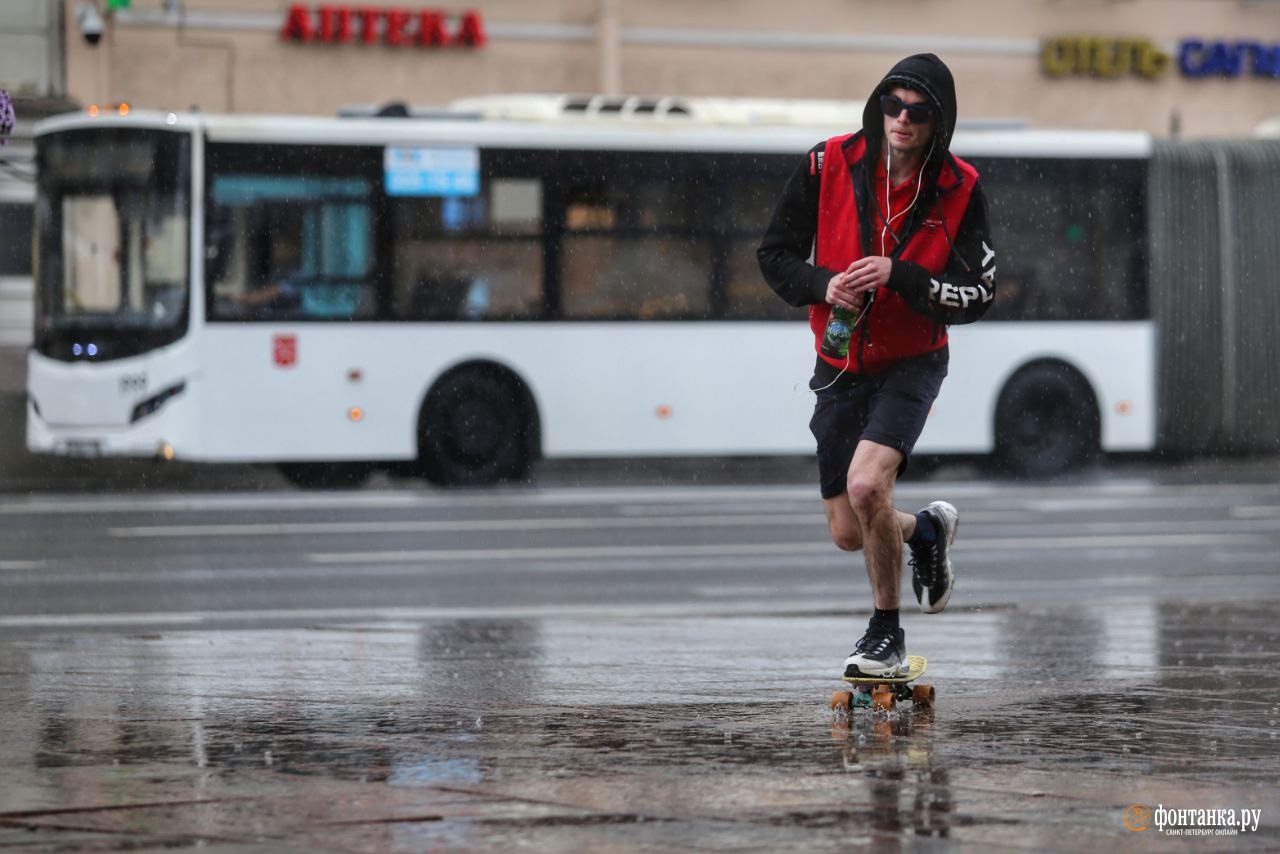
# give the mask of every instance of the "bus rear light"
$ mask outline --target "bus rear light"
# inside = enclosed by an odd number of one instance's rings
[[[139,403],[135,406],[131,415],[130,423],[135,423],[159,410],[166,402],[184,391],[186,383],[179,383]]]
[[[363,410],[359,407],[351,407],[348,412],[349,419],[353,422],[360,422],[363,418]]]
[[[173,448],[169,443],[163,441],[159,443],[157,450],[157,458],[166,461],[172,461],[175,457],[175,452]]]
[[[90,117],[98,117],[100,110],[97,104],[92,104],[87,108],[87,112]]]
[[[1131,402],[1126,400],[1127,401],[1120,401],[1117,403],[1115,408],[1117,413],[1122,416],[1130,414],[1132,411],[1132,406]]]
[[[128,115],[130,111],[130,107],[128,103],[122,102],[117,105],[117,112],[120,116],[124,116]]]
[[[669,418],[673,415],[673,410],[671,406],[663,404],[658,406],[655,413],[658,418],[664,420]]]

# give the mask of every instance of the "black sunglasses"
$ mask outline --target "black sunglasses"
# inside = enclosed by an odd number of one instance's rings
[[[933,106],[927,103],[909,104],[892,95],[881,95],[880,100],[881,109],[885,116],[896,119],[905,108],[908,122],[914,124],[925,124],[933,117],[935,111]]]

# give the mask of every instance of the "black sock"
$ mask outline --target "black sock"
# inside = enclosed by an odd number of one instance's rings
[[[878,626],[885,629],[895,631],[899,628],[899,609],[883,609],[875,608],[870,622],[872,626]]]
[[[937,528],[931,516],[923,510],[915,514],[916,522],[916,529],[907,542],[912,545],[925,545],[937,542],[938,536]]]

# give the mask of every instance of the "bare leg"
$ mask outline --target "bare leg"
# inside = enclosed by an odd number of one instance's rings
[[[864,545],[861,526],[849,500],[849,494],[845,493],[834,497],[824,500],[824,508],[829,524],[830,535],[834,544],[839,548],[846,551],[860,551]],[[914,534],[916,525],[916,515],[896,510],[904,544]]]
[[[870,579],[875,607],[887,610],[900,608],[902,554],[903,544],[915,531],[915,516],[893,509],[893,490],[903,455],[895,449],[863,439],[857,446],[849,470],[847,482],[847,502],[856,521]]]

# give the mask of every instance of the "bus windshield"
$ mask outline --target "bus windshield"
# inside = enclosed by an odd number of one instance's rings
[[[186,331],[190,299],[189,264],[189,191],[191,163],[190,135],[156,130],[99,128],[47,134],[38,139],[36,318],[35,348],[45,356],[66,361],[115,359],[135,355],[177,341]]]

